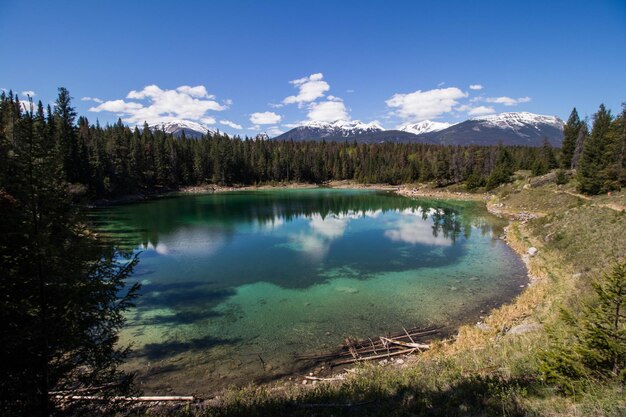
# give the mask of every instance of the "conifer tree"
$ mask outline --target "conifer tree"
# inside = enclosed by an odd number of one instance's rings
[[[576,108],[574,107],[564,127],[563,134],[564,136],[562,145],[561,166],[564,169],[568,169],[572,168],[572,161],[576,147],[578,135],[583,123],[581,121],[578,115]]]
[[[594,116],[594,120],[591,134],[589,138],[585,141],[580,159],[578,163],[577,174],[579,185],[579,191],[588,194],[597,194],[605,190],[605,172],[608,162],[606,156],[608,139],[607,139],[611,126],[612,117],[610,111],[605,108],[604,104],[601,104],[599,110]]]
[[[80,389],[89,394],[102,395],[128,392],[130,379],[116,369],[125,356],[125,350],[117,347],[117,333],[124,321],[123,312],[129,307],[137,287],[122,292],[125,279],[132,270],[135,260],[122,265],[116,263],[117,254],[111,245],[98,240],[86,227],[77,203],[65,179],[58,147],[52,145],[51,131],[44,115],[43,107],[40,102],[36,112],[16,113],[0,118],[0,133],[11,138],[5,169],[11,174],[0,178],[0,267],[2,273],[0,311],[0,415],[49,416],[55,412],[50,392]],[[15,112],[15,101],[5,99],[0,104],[0,115]],[[79,412],[86,404],[70,401],[64,410]]]

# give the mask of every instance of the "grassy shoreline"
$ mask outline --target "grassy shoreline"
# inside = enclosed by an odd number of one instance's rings
[[[479,325],[467,324],[459,327],[457,336],[434,344],[430,351],[384,364],[376,363],[362,364],[330,381],[303,384],[286,381],[230,389],[211,399],[188,405],[184,412],[169,406],[138,410],[153,415],[229,416],[240,415],[341,415],[357,412],[363,415],[563,415],[618,415],[626,409],[626,404],[618,388],[612,385],[590,387],[591,393],[574,398],[560,396],[540,379],[538,355],[548,344],[547,328],[558,328],[558,310],[584,295],[589,288],[589,281],[609,260],[626,253],[626,214],[611,207],[623,201],[623,194],[614,195],[616,202],[606,197],[584,199],[564,192],[553,184],[527,189],[522,182],[500,187],[493,195],[434,190],[411,185],[395,187],[395,192],[412,197],[468,199],[485,201],[491,213],[511,219],[506,231],[506,242],[526,263],[531,280],[526,289],[512,301],[490,312]],[[535,256],[528,256],[530,246],[539,249]]]

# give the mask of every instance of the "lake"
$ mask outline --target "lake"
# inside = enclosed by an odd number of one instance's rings
[[[100,233],[114,237],[125,251],[140,252],[140,261],[131,279],[142,283],[141,295],[120,337],[122,343],[133,343],[134,352],[125,368],[138,372],[140,386],[148,393],[206,394],[226,385],[266,380],[299,371],[293,356],[336,347],[347,337],[366,338],[413,327],[432,325],[454,326],[477,318],[482,313],[513,298],[527,282],[527,271],[518,256],[499,238],[506,222],[489,214],[481,203],[405,198],[389,191],[319,189],[243,191],[208,194],[188,194],[95,210],[91,215]]]

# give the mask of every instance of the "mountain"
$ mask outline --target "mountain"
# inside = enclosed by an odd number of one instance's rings
[[[545,136],[553,146],[560,146],[563,138],[563,130],[564,122],[556,116],[539,115],[526,112],[502,113],[497,115],[478,117],[459,123],[437,132],[432,132],[420,135],[420,138],[432,142],[443,144],[460,144],[493,145],[501,142],[506,145],[540,146]]]
[[[397,130],[385,130],[377,123],[363,123],[359,121],[308,122],[272,139],[275,140],[285,140],[304,141],[311,140],[342,141],[355,141],[361,143],[377,143],[388,142],[445,144],[450,145],[494,145],[501,143],[509,145],[540,146],[545,136],[553,146],[561,146],[564,122],[557,117],[523,112],[514,112],[474,118],[452,125],[446,123],[427,121],[403,125]]]
[[[417,123],[411,123],[403,125],[397,130],[412,133],[418,135],[425,133],[435,132],[443,130],[453,125],[445,122],[434,122],[429,120],[425,120]]]
[[[384,130],[377,122],[364,123],[357,120],[355,121],[338,120],[331,122],[309,121],[281,135],[274,138],[274,140],[292,140],[296,141],[317,140],[323,139],[329,141],[344,141],[378,132],[383,132]]]
[[[186,120],[172,120],[174,121],[160,122],[149,124],[149,128],[153,131],[161,130],[178,137],[182,136],[183,132],[187,138],[199,139],[200,138],[208,133],[214,134],[216,131],[202,124]]]

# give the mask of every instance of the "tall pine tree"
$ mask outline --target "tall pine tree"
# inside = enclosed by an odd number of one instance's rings
[[[575,152],[578,135],[583,123],[581,121],[578,115],[576,108],[574,107],[564,127],[563,134],[564,136],[562,145],[561,164],[561,168],[566,169],[572,168],[572,161]]]

